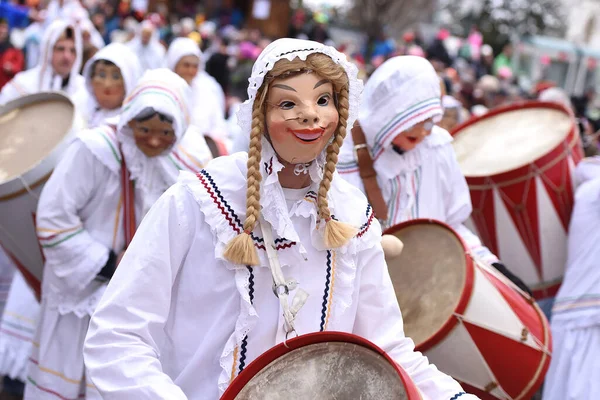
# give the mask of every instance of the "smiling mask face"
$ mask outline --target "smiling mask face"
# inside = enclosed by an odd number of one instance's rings
[[[94,95],[100,107],[104,109],[112,110],[121,106],[125,97],[125,83],[123,77],[119,68],[112,63],[107,62],[103,60],[99,60],[93,67],[92,84]]]
[[[334,100],[333,84],[315,73],[301,73],[292,77],[274,79],[269,88],[266,100],[266,125],[270,141],[279,157],[284,161],[291,164],[309,163],[316,159],[329,143],[338,126],[339,116]]]

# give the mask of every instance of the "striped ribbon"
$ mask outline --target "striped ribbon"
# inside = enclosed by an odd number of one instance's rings
[[[127,168],[125,158],[119,145],[119,150],[121,154],[121,175],[122,197],[122,202],[124,211],[123,220],[123,225],[125,237],[125,250],[131,242],[135,233],[136,228],[135,211],[135,203],[134,186],[133,182],[130,178],[130,174]]]

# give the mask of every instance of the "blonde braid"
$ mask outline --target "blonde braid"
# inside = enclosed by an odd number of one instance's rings
[[[346,86],[340,90],[338,99],[339,121],[338,130],[333,141],[327,149],[326,162],[323,173],[323,178],[320,184],[317,202],[320,220],[325,220],[324,244],[329,248],[337,248],[344,245],[355,236],[357,229],[348,224],[333,220],[329,208],[327,196],[338,159],[338,155],[346,134],[347,120],[349,112],[348,89]]]
[[[229,261],[236,264],[249,265],[259,265],[259,259],[251,234],[258,220],[260,211],[260,185],[262,177],[260,168],[262,145],[261,139],[264,128],[264,114],[261,106],[256,106],[253,111],[252,129],[250,135],[250,142],[248,154],[247,169],[246,217],[243,226],[243,231],[234,238],[228,243],[223,256]]]

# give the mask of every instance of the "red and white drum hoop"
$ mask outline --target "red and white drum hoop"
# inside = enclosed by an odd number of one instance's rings
[[[433,364],[462,383],[465,390],[484,399],[513,399],[528,400],[540,386],[550,363],[551,337],[548,321],[534,301],[496,271],[473,258],[464,242],[452,228],[438,221],[417,219],[391,227],[384,233],[396,235],[404,244],[403,254],[387,263],[404,319],[405,334],[415,341],[416,349],[423,352]]]
[[[566,260],[567,232],[574,200],[574,167],[583,157],[578,128],[571,112],[559,104],[533,101],[497,108],[480,117],[473,118],[454,130],[454,145],[459,163],[469,186],[473,207],[471,219],[467,225],[477,233],[485,245],[495,254],[518,276],[532,288],[536,300],[556,295],[562,281]],[[504,145],[497,146],[494,156],[484,156],[481,148],[492,138],[505,141]],[[516,149],[525,150],[523,159],[504,164],[506,160]],[[481,169],[473,168],[478,162]]]
[[[345,399],[356,398],[367,399],[422,400],[420,392],[404,370],[399,367],[386,353],[368,340],[352,334],[340,332],[318,332],[300,336],[278,345],[267,351],[251,363],[236,377],[220,400],[305,399],[324,399],[335,398]]]
[[[39,295],[44,261],[42,252],[38,242],[35,224],[35,215],[39,196],[45,183],[50,176],[55,166],[77,131],[83,127],[83,122],[69,98],[59,92],[48,92],[24,96],[0,106],[0,130],[4,136],[0,139],[0,148],[4,154],[0,159],[0,244],[21,272],[29,285]]]

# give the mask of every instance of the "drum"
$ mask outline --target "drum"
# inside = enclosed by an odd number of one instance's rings
[[[39,196],[44,185],[51,174],[60,157],[74,136],[76,129],[82,127],[82,123],[68,97],[56,92],[30,94],[0,106],[0,244],[35,291],[39,294],[43,265],[43,255],[37,239],[35,223],[35,215]]]
[[[418,390],[407,374],[382,350],[367,340],[352,334],[337,332],[318,332],[297,337],[274,347],[249,364],[233,381],[220,400],[286,400],[290,399],[307,400],[323,399],[408,400],[418,400],[422,399]]]
[[[417,350],[422,351],[433,364],[462,383],[465,390],[484,399],[530,399],[541,384],[550,362],[551,336],[548,322],[535,302],[494,269],[475,260],[464,242],[452,228],[438,221],[418,219],[403,223],[390,228],[384,233],[396,235],[405,245],[402,255],[387,263],[404,319],[405,334],[414,340]]]
[[[566,263],[567,233],[574,200],[574,166],[584,157],[576,123],[571,113],[560,104],[537,102],[528,102],[495,109],[481,117],[474,118],[455,129],[453,142],[459,164],[469,186],[473,209],[469,226],[478,234],[484,244],[532,289],[536,298],[541,299],[555,296],[562,280]]]

